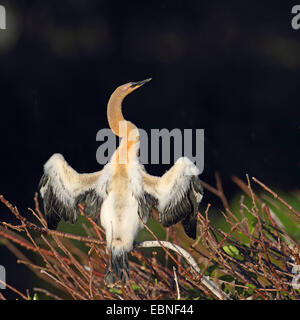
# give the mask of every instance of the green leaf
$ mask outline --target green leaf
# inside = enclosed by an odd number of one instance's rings
[[[109,290],[111,293],[122,294],[122,291],[120,289],[110,288]]]
[[[231,275],[223,275],[219,277],[219,279],[227,282],[231,282],[235,280]]]
[[[256,290],[256,286],[252,284],[249,283],[245,285],[249,288],[248,293],[248,294],[253,295],[254,291],[255,288]]]
[[[223,246],[223,250],[229,255],[241,261],[245,260],[244,259],[244,258],[239,252],[238,248],[234,247],[236,246],[230,245],[226,245],[228,246]]]
[[[237,256],[239,255],[239,251],[236,247],[232,245],[227,245],[229,246],[223,246],[223,250],[229,255],[233,257]]]
[[[139,290],[141,290],[141,287],[137,285],[133,284],[131,286],[134,291]]]
[[[33,300],[40,300],[37,294],[38,293],[34,293]]]
[[[254,231],[257,223],[258,221],[258,219],[252,216],[252,217],[249,218],[250,233],[253,234]]]
[[[218,265],[216,264],[214,264],[208,267],[207,268],[205,272],[205,275],[210,276],[212,276],[214,272],[218,267]]]
[[[252,289],[256,289],[256,286],[252,284],[248,283],[247,285],[246,283],[246,286]]]

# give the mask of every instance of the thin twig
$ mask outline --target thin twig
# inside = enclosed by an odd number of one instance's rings
[[[276,193],[260,181],[254,177],[252,177],[252,179],[268,192],[276,199],[277,199],[285,206],[291,211],[299,218],[300,218],[300,213],[284,200]]]
[[[199,267],[194,259],[191,255],[191,254],[179,246],[167,241],[144,241],[142,242],[137,244],[136,246],[140,248],[158,247],[167,248],[173,251],[174,251],[186,259],[186,260],[191,266],[196,273],[201,274],[201,271]],[[217,285],[206,276],[202,276],[201,278],[201,282],[221,300],[226,299],[230,299],[230,297],[219,289]]]
[[[181,300],[180,291],[179,287],[178,280],[176,272],[176,269],[173,265],[174,279],[176,285],[177,293],[177,300]]]

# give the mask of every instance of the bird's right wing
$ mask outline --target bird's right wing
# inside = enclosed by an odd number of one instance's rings
[[[156,205],[159,215],[159,220],[164,226],[168,227],[181,221],[182,224],[187,235],[192,238],[196,238],[196,229],[198,208],[203,196],[203,189],[198,178],[199,170],[188,158],[182,157],[177,160],[174,166],[161,177],[151,176],[142,169],[143,186],[146,193],[147,193],[157,201]]]
[[[71,167],[70,167],[61,154],[55,154],[44,164],[44,173],[40,181],[39,186],[40,193],[44,204],[44,212],[49,229],[55,229],[61,219],[75,224],[79,215],[78,203],[82,203],[84,207],[84,212],[90,217],[96,217],[99,211],[105,196],[109,181],[109,175],[106,174],[105,169],[91,174],[79,174]]]

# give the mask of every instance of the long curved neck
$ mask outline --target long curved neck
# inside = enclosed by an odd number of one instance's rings
[[[116,93],[116,90],[111,96],[108,103],[107,110],[107,116],[110,128],[114,133],[116,135],[120,137],[119,126],[120,128],[119,124],[121,121],[125,121],[125,120],[122,113],[122,102],[125,98],[119,94]]]
[[[123,158],[124,156],[124,151],[126,154],[126,160],[128,160],[129,151],[131,147],[136,146],[139,142],[139,136],[137,127],[132,123],[124,119],[122,112],[122,103],[127,94],[120,94],[119,92],[115,91],[111,96],[108,103],[107,112],[107,116],[109,125],[114,134],[122,138],[123,138],[119,147],[117,155],[117,159],[119,159],[121,153],[123,152]]]

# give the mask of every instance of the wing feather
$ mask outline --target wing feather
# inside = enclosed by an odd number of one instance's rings
[[[186,157],[182,157],[177,160],[174,166],[161,177],[156,177],[149,175],[144,171],[142,171],[144,190],[157,200],[156,208],[159,214],[159,220],[164,226],[168,227],[181,221],[182,224],[187,235],[192,238],[196,238],[197,216],[199,204],[201,202],[203,195],[203,189],[198,178],[199,171],[195,165]]]
[[[91,217],[95,217],[98,213],[103,201],[103,196],[97,190],[97,184],[99,179],[103,171],[104,170],[89,174],[80,174],[70,167],[61,154],[54,154],[46,163],[44,166],[44,173],[40,181],[39,186],[40,193],[43,200],[45,216],[50,229],[55,229],[61,219],[75,224],[79,215],[79,210],[77,205],[80,203],[84,206],[86,214]]]

